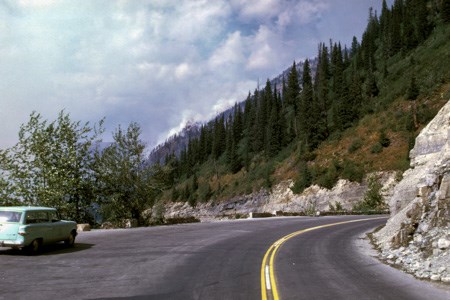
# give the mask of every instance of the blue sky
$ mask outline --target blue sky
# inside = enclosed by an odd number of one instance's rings
[[[241,101],[256,87],[258,79],[262,82],[277,75],[296,61],[315,56],[318,43],[332,39],[349,45],[353,36],[360,38],[367,22],[369,6],[380,11],[382,0],[141,0],[0,0],[0,148],[12,146],[16,141],[20,124],[27,122],[32,111],[40,112],[46,119],[54,120],[63,108],[74,120],[94,123],[105,117],[106,130],[103,140],[111,141],[111,133],[119,124],[124,128],[131,122],[138,122],[142,129],[142,138],[150,148],[163,141],[190,121],[205,121],[237,101]]]

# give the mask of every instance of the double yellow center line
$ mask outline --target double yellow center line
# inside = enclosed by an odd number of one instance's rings
[[[274,270],[274,264],[275,256],[280,246],[288,240],[303,233],[319,229],[343,224],[366,221],[371,220],[381,219],[385,219],[387,217],[379,217],[375,218],[369,218],[346,221],[323,225],[309,228],[297,231],[287,235],[281,238],[271,245],[265,254],[262,262],[261,269],[261,286],[262,300],[272,299],[273,300],[279,300],[279,293],[277,287]]]

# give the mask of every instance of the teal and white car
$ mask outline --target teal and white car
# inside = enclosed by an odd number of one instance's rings
[[[61,220],[58,212],[55,208],[41,207],[21,207],[0,207],[0,247],[9,247],[17,249],[25,249],[32,253],[38,252],[42,246],[63,241],[68,246],[73,246],[75,242],[75,238],[77,234],[77,222]]]

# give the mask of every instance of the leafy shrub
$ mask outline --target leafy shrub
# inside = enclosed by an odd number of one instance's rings
[[[209,184],[210,183],[205,183],[200,185],[198,191],[198,195],[199,201],[204,203],[208,201],[212,197],[213,193]]]
[[[422,104],[419,108],[417,118],[418,118],[418,122],[422,124],[426,124],[431,120],[434,118],[435,114],[436,113],[425,104]]]
[[[310,200],[307,206],[304,210],[304,214],[307,216],[315,216],[316,212],[317,212],[316,207],[316,201],[312,200],[311,202]]]
[[[336,211],[336,209],[334,205],[330,202],[329,203],[329,211]]]
[[[381,193],[382,188],[381,184],[375,176],[369,177],[368,189],[366,192],[362,201],[354,205],[352,209],[354,211],[362,211],[362,212],[374,210],[383,210],[387,207],[385,207],[384,199]]]
[[[377,154],[382,152],[383,148],[383,147],[379,142],[375,144],[374,144],[371,149],[371,153],[373,154]]]
[[[195,193],[193,193],[193,195],[192,193],[188,199],[188,202],[191,207],[196,207],[197,201],[197,197]]]
[[[353,161],[349,160],[344,160],[344,162],[342,172],[342,178],[346,179],[353,182],[362,182],[362,180],[365,174],[363,167]]]
[[[264,218],[273,217],[273,214],[267,212],[264,212],[260,213],[253,213],[252,216],[254,218]]]
[[[300,164],[299,176],[297,180],[295,181],[294,186],[290,189],[292,190],[294,194],[301,194],[304,190],[305,189],[311,185],[312,181],[312,176],[310,171],[305,161],[302,161]]]
[[[351,153],[353,153],[362,147],[363,143],[363,141],[359,138],[358,138],[354,140],[353,141],[349,148],[348,147],[348,152]]]
[[[178,190],[175,185],[174,185],[171,192],[171,199],[174,203],[175,202],[179,199],[180,195]]]
[[[308,152],[306,152],[302,155],[302,159],[306,161],[314,161],[317,156],[318,155],[314,152],[306,151]]]
[[[391,142],[389,138],[387,136],[384,130],[383,129],[380,133],[379,144],[383,147],[387,147],[389,146]]]
[[[316,176],[314,183],[322,187],[329,189],[333,188],[333,187],[337,182],[339,178],[338,170],[338,166],[334,162],[331,166],[325,169],[320,171]]]
[[[200,220],[192,216],[188,216],[190,217],[179,217],[169,218],[164,221],[164,224],[167,225],[179,224],[192,223],[196,223],[200,222]]]
[[[344,210],[341,203],[338,201],[336,201],[334,205],[330,202],[329,203],[329,211],[334,212],[340,212]]]

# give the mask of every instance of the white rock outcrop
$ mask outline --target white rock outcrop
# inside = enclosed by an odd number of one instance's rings
[[[414,147],[410,153],[411,168],[404,173],[402,181],[395,187],[393,196],[390,201],[390,210],[392,215],[394,215],[407,205],[416,195],[416,189],[422,186],[432,186],[438,178],[437,175],[441,172],[440,168],[445,167],[450,155],[449,149],[450,145],[448,142],[450,133],[450,101],[442,108],[436,116],[422,131],[416,139]]]
[[[436,116],[422,131],[416,139],[414,149],[410,151],[411,168],[403,174],[403,178],[394,189],[394,193],[389,202],[390,206],[391,216],[384,228],[373,235],[382,251],[382,256],[392,263],[403,266],[407,270],[419,277],[445,281],[450,276],[450,256],[448,243],[450,239],[450,107],[450,100],[439,112]]]
[[[195,208],[191,207],[188,203],[179,203],[181,202],[167,204],[165,208],[164,218],[187,217],[193,216],[203,221],[222,218],[226,219],[238,216],[246,217],[251,213],[275,213],[280,211],[284,213],[299,213],[304,212],[313,213],[316,211],[324,212],[330,210],[330,204],[335,207],[340,204],[343,209],[350,210],[354,204],[362,200],[368,188],[366,180],[361,183],[351,182],[341,179],[337,183],[332,189],[328,189],[315,185],[309,187],[301,194],[297,195],[292,192],[291,188],[294,184],[292,180],[284,181],[273,187],[271,191],[263,190],[247,195],[234,197],[228,201],[219,203],[210,202],[197,204]],[[378,172],[368,176],[377,176],[378,180],[383,186],[383,195],[387,200],[392,194],[393,188],[395,185],[396,172]]]

